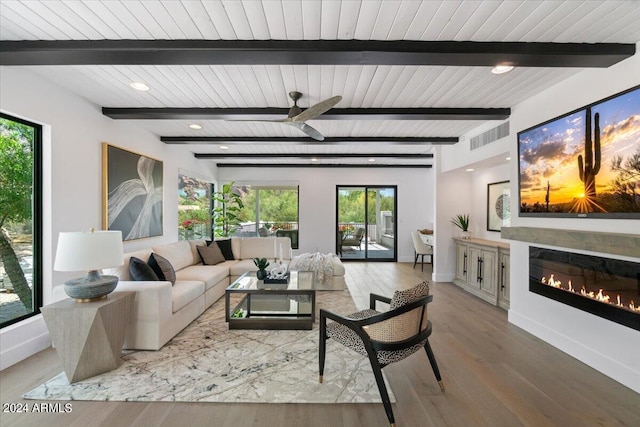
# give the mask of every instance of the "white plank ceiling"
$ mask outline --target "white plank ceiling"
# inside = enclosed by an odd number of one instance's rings
[[[0,40],[177,40],[181,39],[230,40],[370,40],[567,42],[576,43],[637,43],[640,39],[640,1],[455,1],[306,0],[180,1],[55,1],[22,1],[0,0]],[[338,65],[113,65],[25,66],[102,107],[187,107],[210,108],[289,107],[292,103],[287,94],[294,89],[304,94],[299,104],[304,108],[336,94],[344,98],[335,108],[508,108],[580,71],[575,68],[519,68],[505,75],[493,75],[488,67]],[[486,123],[482,121],[398,121],[318,120],[308,123],[328,137],[441,137],[460,136]],[[134,123],[160,136],[304,136],[299,130],[282,124],[209,120],[138,120]],[[227,153],[429,153],[432,148],[429,143],[416,147],[381,143],[345,146],[308,144],[231,144]],[[184,144],[181,149],[204,153],[220,152],[219,144]],[[147,92],[137,92],[128,87],[132,80],[142,80],[152,88]],[[410,160],[379,159],[381,164],[411,164]],[[203,126],[202,130],[190,130],[187,125],[195,122]],[[348,159],[340,163],[361,163],[367,160]],[[295,159],[283,159],[282,163],[300,161]]]

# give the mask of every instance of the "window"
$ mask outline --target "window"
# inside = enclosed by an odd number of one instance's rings
[[[178,240],[211,239],[212,230],[211,223],[211,206],[212,184],[202,180],[179,172],[178,177]]]
[[[235,235],[270,237],[290,237],[293,250],[298,248],[299,244],[298,239],[299,195],[298,186],[266,186],[244,185],[234,185],[233,191],[242,195],[244,206],[239,216],[243,227]]]
[[[42,179],[41,175],[42,165],[41,149],[42,145],[42,127],[38,125],[4,114],[0,112],[0,327],[4,327],[39,313],[42,302],[42,257],[41,253],[42,241],[42,222],[41,218],[42,206]]]

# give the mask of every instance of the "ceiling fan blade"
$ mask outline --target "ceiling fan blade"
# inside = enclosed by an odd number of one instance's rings
[[[314,118],[324,113],[329,110],[339,102],[343,98],[340,96],[335,96],[324,100],[308,108],[301,113],[291,118],[293,122],[305,122]]]
[[[324,140],[324,136],[318,131],[309,125],[305,123],[295,122],[290,122],[291,125],[299,129],[315,140],[322,141]]]

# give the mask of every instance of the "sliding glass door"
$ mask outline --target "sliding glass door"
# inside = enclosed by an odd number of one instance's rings
[[[397,255],[395,238],[396,234],[396,220],[397,202],[396,198],[397,186],[337,186],[336,197],[336,253],[344,260],[391,261],[396,261]]]

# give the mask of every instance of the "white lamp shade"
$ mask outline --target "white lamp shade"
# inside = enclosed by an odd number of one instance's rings
[[[123,264],[123,252],[122,235],[121,231],[89,231],[85,232],[61,232],[59,235],[54,269],[58,271],[89,271],[115,267],[119,266]]]

